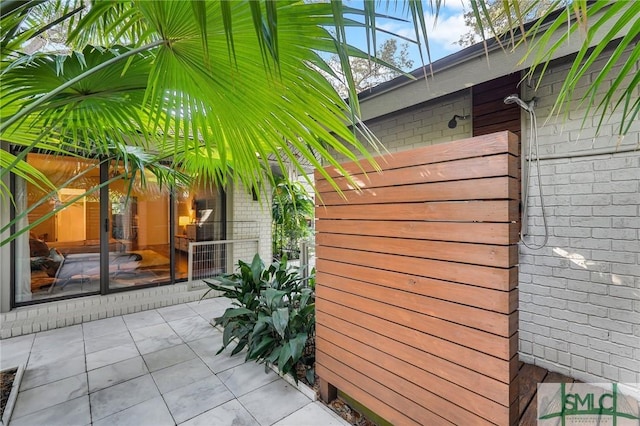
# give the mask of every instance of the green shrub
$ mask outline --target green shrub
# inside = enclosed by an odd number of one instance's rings
[[[276,182],[272,192],[273,244],[273,253],[275,258],[281,258],[285,255],[290,259],[298,259],[300,255],[299,245],[301,240],[311,236],[313,232],[312,225],[314,214],[314,202],[300,182],[290,182],[286,179],[280,177]]]
[[[287,267],[287,257],[266,267],[257,253],[250,265],[240,260],[238,273],[223,276],[219,283],[205,281],[210,288],[222,292],[224,296],[233,300],[232,307],[227,309],[223,315],[215,319],[215,324],[224,326],[223,345],[218,354],[234,342],[233,355],[247,348],[246,360],[276,364],[283,374],[291,374],[297,382],[296,366],[300,361],[307,366],[313,366],[314,356],[305,354],[305,347],[310,337],[315,335],[315,296],[313,290],[306,285],[306,281],[313,281],[313,277],[303,281],[297,269]],[[314,375],[310,368],[306,367],[308,380],[312,383]]]

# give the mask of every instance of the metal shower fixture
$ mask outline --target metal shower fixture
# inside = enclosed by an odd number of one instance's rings
[[[453,116],[453,118],[448,122],[448,126],[451,130],[452,129],[457,127],[457,119],[464,120],[469,119],[470,117],[470,115],[457,115],[457,114]]]
[[[523,109],[528,112],[532,112],[536,105],[537,98],[533,98],[527,102],[523,101],[517,94],[512,94],[505,97],[503,101],[506,104],[511,104],[515,103]]]
[[[520,234],[520,239],[525,246],[532,250],[537,250],[541,249],[547,245],[549,237],[549,231],[547,221],[540,168],[540,162],[538,136],[537,121],[535,110],[537,98],[535,97],[528,101],[524,101],[516,94],[512,94],[505,97],[502,101],[506,104],[516,104],[527,112],[530,121],[529,128],[529,139],[522,139],[522,150],[528,149],[528,156],[522,156],[522,211],[522,216]],[[542,220],[544,229],[543,243],[535,245],[531,241],[527,242],[523,237],[530,236],[528,230],[528,212],[530,193],[530,185],[531,167],[534,162],[533,151],[535,146],[535,157],[538,191],[542,216]]]

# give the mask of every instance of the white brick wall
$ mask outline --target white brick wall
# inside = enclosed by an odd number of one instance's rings
[[[261,200],[254,201],[251,193],[246,191],[242,185],[234,184],[232,189],[231,212],[228,218],[230,224],[227,235],[227,239],[236,239],[259,238],[258,252],[265,263],[269,264],[272,260],[271,201],[271,188],[264,189],[261,194]],[[250,262],[256,252],[254,244],[233,244],[233,263],[231,267],[235,268],[239,259]]]
[[[415,108],[409,109],[371,120],[367,124],[369,128],[376,136],[384,146],[384,150],[380,154],[397,152],[424,146],[453,141],[458,139],[470,137],[472,133],[472,127],[471,120],[459,120],[456,128],[452,129],[448,128],[448,123],[454,115],[471,115],[471,97],[468,89],[438,99]],[[343,161],[344,157],[336,156]]]
[[[640,141],[640,126],[637,120],[628,135],[620,142],[617,137],[619,115],[606,121],[596,137],[597,118],[588,121],[586,127],[580,130],[584,109],[574,109],[565,124],[553,117],[545,122],[568,68],[566,63],[554,67],[545,77],[538,91],[526,90],[522,98],[539,97],[537,108],[541,157],[541,180],[550,237],[547,247],[540,250],[532,250],[520,245],[520,359],[587,381],[640,382],[640,151],[603,154],[603,148],[637,148]],[[535,168],[532,180],[529,225],[535,242],[541,242],[544,231]],[[596,71],[581,83],[577,96],[584,92],[596,75]],[[594,66],[595,70],[603,68],[601,63]],[[530,124],[524,119],[523,130]]]
[[[640,156],[635,152],[541,161],[544,199],[550,237],[547,247],[536,251],[520,246],[520,345],[521,359],[585,380],[640,381],[640,230]],[[532,189],[530,231],[536,242],[540,242],[544,231],[538,190],[535,185]],[[612,178],[620,171],[628,180],[617,181]],[[583,175],[587,178],[579,181],[590,183],[572,184],[575,178]],[[613,167],[605,172],[599,171],[606,167]],[[567,355],[559,357],[561,351]]]
[[[472,132],[471,120],[458,120],[458,126],[453,129],[448,128],[448,123],[454,115],[471,115],[471,99],[469,91],[465,90],[439,99],[417,108],[397,113],[375,120],[368,124],[370,129],[380,140],[388,151],[395,152],[439,143],[452,141],[470,136]]]

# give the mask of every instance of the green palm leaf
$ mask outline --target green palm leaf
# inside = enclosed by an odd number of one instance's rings
[[[551,2],[533,2],[526,9],[519,9],[518,2],[504,1],[499,3],[502,9],[500,16],[506,16],[513,27],[519,28],[519,32],[509,31],[513,45],[518,46],[528,43],[519,64],[530,63],[525,78],[536,79],[539,86],[551,62],[557,55],[558,51],[570,43],[579,43],[579,49],[573,60],[571,67],[558,92],[551,114],[563,114],[565,119],[577,104],[583,108],[583,125],[595,115],[598,123],[598,131],[605,120],[615,114],[620,114],[619,135],[625,135],[640,113],[640,104],[637,93],[640,81],[633,73],[640,54],[636,39],[640,33],[640,2],[635,1],[577,0],[570,2],[559,0]],[[487,1],[471,0],[471,6],[480,25],[483,16],[495,33],[494,21],[498,19],[491,15],[486,6]],[[532,10],[542,6],[547,11],[525,30],[526,15]],[[597,71],[597,76],[590,82],[588,90],[578,95],[578,88],[586,76]],[[603,68],[596,69],[592,67],[596,60],[603,57],[605,49],[613,50]],[[614,81],[610,86],[607,81]]]
[[[384,5],[367,0],[361,10],[345,6],[341,1],[322,3],[249,1],[237,2],[94,1],[87,9],[80,2],[60,1],[3,2],[1,10],[2,74],[1,137],[24,150],[14,156],[3,156],[4,174],[16,171],[41,180],[22,160],[31,149],[51,150],[62,154],[87,155],[112,152],[112,147],[133,145],[170,156],[175,165],[224,185],[232,178],[257,189],[270,170],[269,159],[302,171],[300,156],[316,167],[328,163],[341,170],[335,155],[353,159],[357,154],[370,158],[368,151],[377,149],[377,139],[365,128],[359,128],[357,98],[352,87],[350,105],[344,102],[317,70],[329,69],[318,52],[338,53],[349,81],[349,55],[365,56],[347,45],[345,27],[364,26],[369,40],[375,40],[376,18]],[[565,26],[565,14],[548,23],[544,18],[530,28],[522,39],[534,41],[529,49],[533,64],[530,73],[545,70],[554,53],[571,35],[581,31],[586,38],[555,105],[557,110],[570,107],[576,85],[606,44],[616,38],[620,41],[601,73],[581,99],[588,104],[586,116],[594,109],[601,114],[600,124],[607,113],[622,109],[621,135],[625,133],[639,113],[640,105],[636,93],[640,78],[626,78],[640,54],[639,47],[632,47],[639,31],[640,2],[589,2],[575,1],[568,11],[576,16],[558,42],[550,36]],[[19,50],[24,42],[56,27],[68,31],[68,45],[80,49],[68,57],[49,55],[25,55]],[[413,21],[417,40],[428,40],[421,1],[405,2],[404,11]],[[534,6],[521,9],[517,3],[502,1],[508,21],[522,30],[525,16]],[[622,71],[598,102],[595,97],[606,78],[618,68]],[[487,14],[489,28],[494,28],[484,1],[470,1],[476,16]],[[436,16],[443,2],[435,0],[430,5]],[[599,36],[603,42],[591,51],[588,45]],[[99,43],[106,48],[88,48],[87,43]],[[336,27],[335,37],[327,30]],[[604,36],[597,32],[607,26]],[[345,15],[363,18],[363,22]]]

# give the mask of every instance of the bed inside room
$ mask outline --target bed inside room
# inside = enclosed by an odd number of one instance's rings
[[[28,153],[26,161],[49,179],[57,189],[50,192],[48,187],[15,176],[14,182],[16,229],[30,228],[15,239],[12,251],[14,259],[14,296],[17,304],[72,295],[102,293],[101,283],[106,286],[106,291],[149,285],[160,285],[187,279],[190,243],[224,239],[224,194],[214,186],[197,183],[191,188],[180,188],[172,197],[167,187],[159,185],[155,176],[146,169],[142,180],[139,172],[133,180],[128,180],[123,164],[40,153]],[[108,181],[106,189],[96,190]]]

